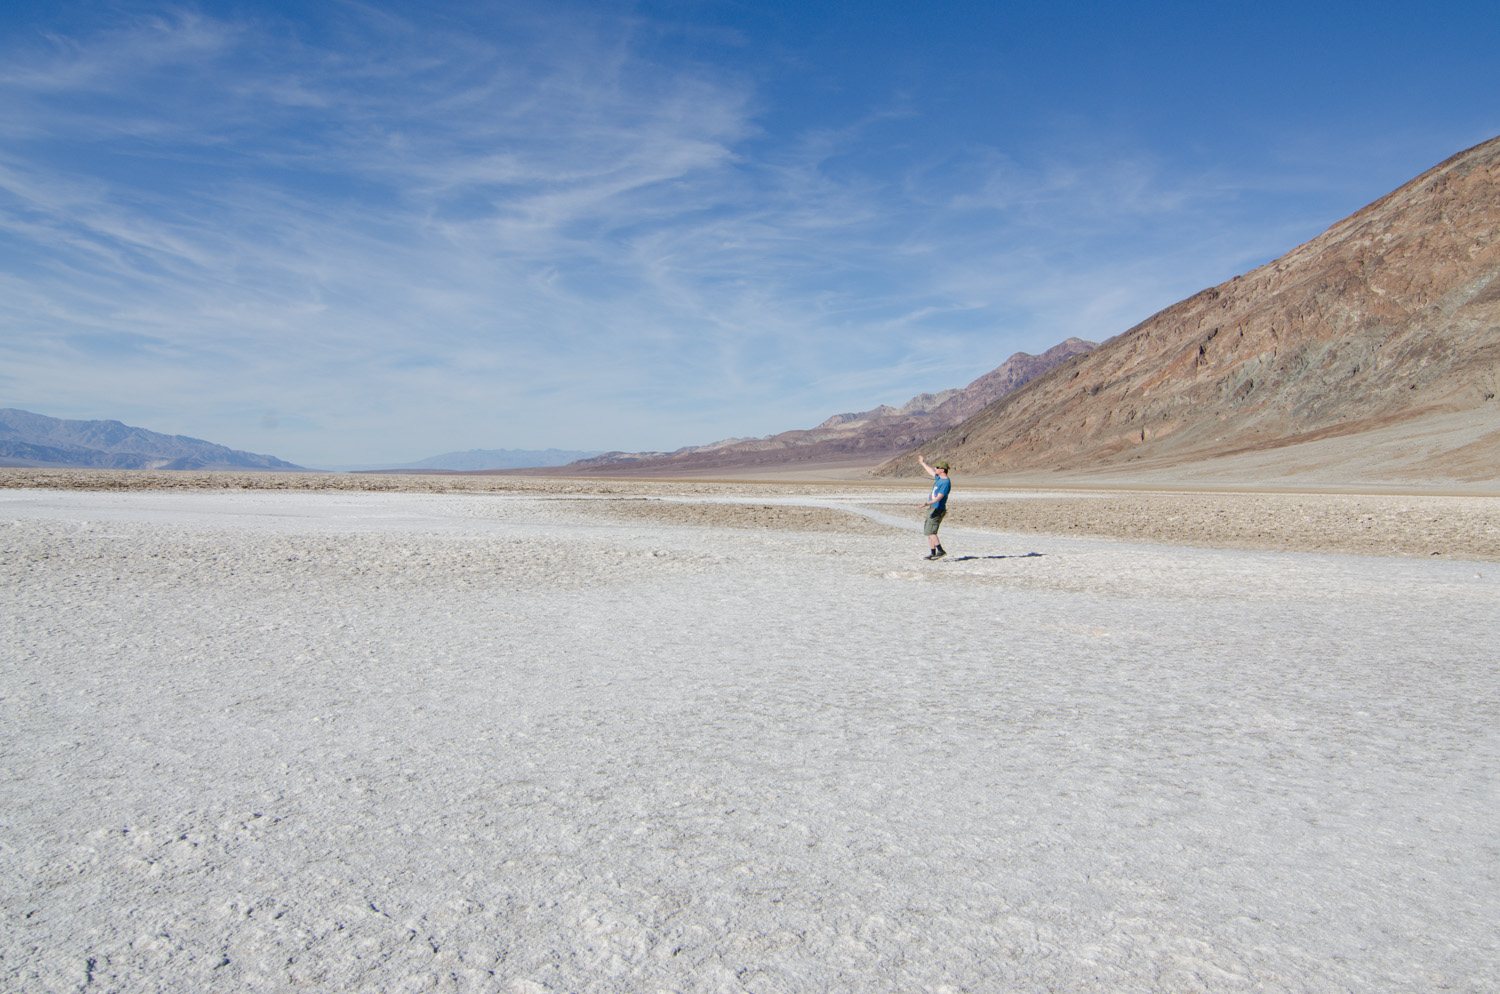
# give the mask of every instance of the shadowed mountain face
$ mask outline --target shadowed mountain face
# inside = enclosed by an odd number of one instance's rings
[[[998,401],[925,445],[923,452],[945,456],[963,473],[988,474],[1042,470],[1153,471],[1235,465],[1246,475],[1316,478],[1320,468],[1330,481],[1474,481],[1500,478],[1500,195],[1500,138],[1455,156],[1272,263],[1183,301]],[[911,454],[882,466],[877,475],[908,475],[919,471]]]
[[[999,367],[963,388],[916,396],[900,408],[882,406],[865,412],[834,415],[813,429],[790,431],[762,438],[736,439],[664,453],[611,453],[567,465],[567,473],[596,472],[606,475],[635,474],[681,474],[752,469],[770,470],[814,464],[863,463],[869,466],[931,438],[999,398],[1072,357],[1094,348],[1095,344],[1072,337],[1038,356],[1018,352]]]
[[[170,436],[112,421],[82,421],[57,419],[15,409],[0,409],[0,465],[8,465],[132,469],[229,469],[294,470],[302,468],[273,457],[246,452],[185,436]]]

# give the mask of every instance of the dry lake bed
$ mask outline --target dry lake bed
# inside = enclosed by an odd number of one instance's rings
[[[975,498],[945,529],[946,560],[927,564],[915,525],[921,485],[846,489],[545,484],[489,491],[0,488],[0,989],[11,991],[945,992],[949,991],[1490,992],[1500,987],[1500,579],[1488,507],[1404,502],[1429,533],[1384,555],[1314,550],[1318,514],[1348,524],[1350,505],[1303,497],[1300,540],[1234,539],[1048,534]],[[1177,520],[1209,521],[1227,505],[1182,499]]]

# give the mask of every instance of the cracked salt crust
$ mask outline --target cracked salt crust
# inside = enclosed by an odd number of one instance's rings
[[[0,783],[0,987],[7,990],[896,991],[946,990],[1491,991],[1500,983],[1499,679],[1491,646],[1500,602],[1488,564],[1175,547],[952,529],[949,562],[924,564],[915,532],[758,530],[601,519],[575,503],[479,495],[28,493],[0,505],[0,696],[6,776]]]

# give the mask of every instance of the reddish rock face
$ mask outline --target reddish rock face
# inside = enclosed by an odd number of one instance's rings
[[[1500,471],[1500,232],[1500,144],[1500,137],[1455,156],[1270,264],[1189,298],[1010,394],[924,446],[924,451],[941,453],[965,473],[998,474],[1017,471],[1117,469],[1132,462],[1161,469],[1339,437],[1352,437],[1407,425],[1415,438],[1424,419],[1473,421],[1462,445],[1430,448],[1422,458],[1386,475],[1414,479],[1427,472],[1451,479],[1491,479]],[[880,468],[882,476],[916,473],[915,458],[906,455]]]

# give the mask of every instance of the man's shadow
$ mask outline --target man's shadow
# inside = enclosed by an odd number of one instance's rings
[[[980,556],[960,556],[948,558],[948,562],[952,563],[968,561],[985,560],[1001,560],[1015,558],[1040,558],[1044,554],[1034,552],[1023,554],[1000,555]]]

